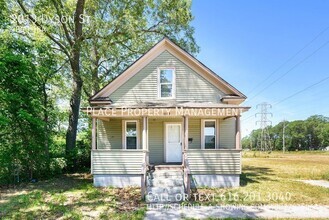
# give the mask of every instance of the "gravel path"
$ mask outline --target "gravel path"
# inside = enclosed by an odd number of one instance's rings
[[[321,186],[324,187],[329,188],[329,181],[321,180],[301,180],[301,182],[302,182],[313,185],[317,186]]]
[[[162,208],[149,207],[145,219],[148,220],[156,220],[161,219],[165,220],[172,219],[170,220],[188,218],[203,219],[212,217],[213,218],[329,218],[329,206],[319,206],[315,205],[309,206],[291,206],[293,205],[285,206],[224,206],[220,207],[212,206],[190,207],[180,207],[177,204],[176,207],[166,208],[162,207]]]

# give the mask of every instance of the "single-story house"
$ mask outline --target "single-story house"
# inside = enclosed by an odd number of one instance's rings
[[[117,187],[134,186],[141,186],[143,196],[155,185],[156,175],[150,175],[159,171],[167,178],[171,173],[175,173],[174,178],[182,178],[184,191],[189,193],[191,187],[205,186],[212,187],[234,187],[239,186],[241,170],[241,149],[240,118],[241,114],[249,109],[240,105],[247,97],[212,71],[194,57],[167,38],[164,38],[117,77],[90,98],[90,107],[82,109],[92,117],[92,137],[91,170],[95,186],[113,186]],[[160,181],[160,185],[165,184]]]

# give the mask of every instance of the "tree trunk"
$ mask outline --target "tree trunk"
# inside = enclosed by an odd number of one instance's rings
[[[93,58],[92,65],[93,63],[92,74],[92,95],[99,91],[100,87],[99,83],[100,83],[98,72],[100,57],[99,55],[97,46],[95,42],[94,41],[93,49],[93,53],[92,60]]]
[[[99,87],[99,81],[98,70],[96,67],[94,70],[93,68],[92,75],[92,95],[93,95],[97,92],[98,92],[100,88]]]
[[[70,152],[75,148],[76,142],[77,131],[79,115],[81,97],[82,85],[83,84],[80,76],[79,75],[78,79],[74,79],[73,82],[73,91],[70,100],[70,101],[69,124],[67,129],[66,136],[66,153]]]
[[[85,0],[78,0],[77,2],[74,21],[75,24],[74,43],[72,46],[72,54],[70,59],[70,63],[72,71],[73,83],[73,89],[70,101],[69,124],[66,135],[66,153],[72,152],[76,145],[76,140],[78,123],[80,106],[81,98],[81,94],[83,82],[80,73],[80,60],[81,44],[83,40],[82,37],[82,33],[83,17]]]
[[[65,40],[71,48],[68,48],[59,40],[44,28],[42,24],[37,21],[29,12],[25,7],[22,0],[17,0],[17,2],[23,11],[34,24],[50,39],[62,50],[68,58],[70,62],[72,72],[73,84],[73,89],[70,100],[69,125],[67,129],[66,136],[66,152],[71,152],[75,148],[79,114],[79,110],[80,106],[82,85],[83,83],[80,74],[80,59],[81,45],[83,41],[83,35],[82,28],[84,20],[84,12],[85,0],[77,0],[76,7],[74,15],[74,34],[73,38],[71,37],[69,32],[68,32],[66,24],[62,23],[65,34]],[[61,9],[57,8],[57,1],[53,1],[54,5],[57,9],[57,15],[61,17]]]
[[[43,96],[44,100],[43,99],[44,111],[44,123],[45,121],[44,130],[44,134],[45,154],[47,158],[47,163],[49,160],[49,140],[48,135],[49,137],[48,130],[49,132],[48,125],[49,118],[48,113],[48,98],[46,86],[46,82],[43,82],[42,88],[43,92]]]

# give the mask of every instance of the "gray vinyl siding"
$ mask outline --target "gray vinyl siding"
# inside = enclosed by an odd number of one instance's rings
[[[235,143],[235,122],[235,118],[227,118],[229,119],[221,120],[220,121],[220,135],[219,139],[220,143],[220,149],[234,149],[236,148]]]
[[[122,128],[123,124],[122,119],[112,118],[111,117],[110,121],[97,120],[97,149],[122,149],[123,144],[122,143],[122,133],[123,129]],[[141,123],[139,119],[139,145],[141,149],[141,139],[142,141],[141,132]],[[137,120],[135,119],[130,119],[133,120]]]
[[[164,163],[164,157],[165,159],[164,150],[164,123],[167,122],[180,122],[183,120],[181,119],[167,118],[169,119],[149,119],[149,124],[148,128],[149,128],[148,132],[149,142],[148,141],[149,147],[149,162],[152,164]]]
[[[163,163],[164,161],[164,131],[164,127],[163,120],[157,120],[149,119],[149,129],[148,133],[149,141],[149,161],[151,164],[158,163]]]
[[[192,175],[195,174],[241,174],[241,152],[238,150],[188,150],[187,155],[191,173]]]
[[[220,97],[225,94],[186,65],[167,51],[162,53],[126,82],[119,88],[110,95],[110,98],[114,103],[119,104],[135,103],[149,101],[153,101],[158,99],[158,68],[174,67],[176,75],[176,101],[212,102],[216,103],[220,102]]]
[[[235,149],[235,119],[233,118],[229,118],[224,120],[222,119],[218,119],[218,123],[219,135],[219,145],[219,149]],[[201,147],[201,130],[202,128],[201,123],[201,119],[199,118],[189,118],[189,138],[193,138],[193,139],[192,143],[189,143],[189,149],[200,149]]]
[[[201,147],[201,119],[199,119],[189,118],[189,128],[188,130],[189,134],[189,138],[193,138],[192,142],[190,143],[189,141],[189,145],[188,148],[191,149],[200,149]]]
[[[92,165],[91,168],[91,173],[95,175],[102,174],[140,174],[143,161],[143,155],[144,155],[142,150],[114,150],[108,151],[110,150],[93,150],[91,156]]]
[[[97,149],[122,149],[122,120],[120,119],[111,118],[111,120],[109,121],[97,120]]]

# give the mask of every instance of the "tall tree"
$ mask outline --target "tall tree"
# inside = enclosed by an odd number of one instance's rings
[[[80,72],[80,68],[81,46],[84,39],[83,34],[84,12],[85,0],[79,0],[73,5],[71,1],[64,4],[60,1],[55,0],[49,1],[28,1],[30,2],[17,0],[17,2],[24,13],[32,23],[37,27],[56,45],[55,49],[60,51],[66,55],[71,68],[72,86],[72,92],[70,102],[69,122],[66,137],[66,149],[68,152],[72,151],[76,144],[77,126],[78,122],[82,87],[83,83]],[[60,28],[52,26],[52,22],[39,19],[37,18],[43,15],[48,16],[49,19],[55,19],[51,13],[57,15],[57,18],[60,23]],[[73,23],[67,23],[67,18],[68,20],[73,17]],[[26,3],[31,9],[27,9]]]
[[[49,160],[47,156],[47,150],[43,147],[45,142],[44,129],[44,124],[42,112],[43,107],[42,98],[42,92],[39,75],[34,73],[38,72],[39,65],[35,62],[34,49],[27,43],[10,35],[0,35],[0,41],[4,43],[0,47],[0,138],[1,136],[0,145],[0,181],[12,182],[8,177],[17,176],[31,178],[35,177],[35,172],[39,173],[48,168]]]
[[[52,41],[54,52],[60,52],[64,54],[69,62],[72,82],[72,93],[70,99],[70,106],[69,123],[66,135],[66,149],[68,153],[75,147],[81,97],[83,88],[87,97],[96,92],[105,82],[110,80],[164,36],[170,37],[188,51],[192,53],[198,52],[198,48],[193,37],[194,30],[190,25],[191,19],[191,0],[162,0],[114,0],[88,0],[85,4],[84,0],[71,1],[67,0],[16,0],[20,10],[28,19],[28,24],[20,24],[30,28],[37,28]]]

